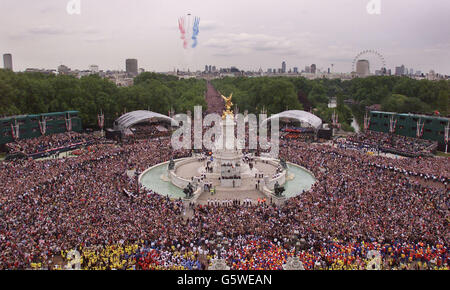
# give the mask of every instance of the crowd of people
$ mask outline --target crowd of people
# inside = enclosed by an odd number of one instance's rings
[[[206,113],[209,114],[215,113],[221,115],[224,107],[224,101],[221,97],[219,92],[213,87],[211,83],[207,82],[207,90],[205,98],[206,98],[207,105],[207,109]]]
[[[292,140],[281,141],[280,158],[300,165],[311,171],[317,180],[312,188],[278,206],[269,202],[259,203],[244,202],[212,203],[201,206],[193,205],[193,214],[189,218],[184,215],[186,209],[182,200],[173,200],[154,192],[143,190],[137,192],[135,179],[127,175],[128,170],[135,169],[140,172],[155,164],[189,155],[189,150],[171,150],[169,138],[157,138],[126,144],[94,144],[92,149],[75,158],[44,160],[24,160],[0,163],[0,253],[0,269],[60,268],[73,263],[73,257],[67,254],[76,249],[81,255],[79,262],[81,269],[206,269],[215,258],[223,258],[232,269],[281,269],[289,257],[298,256],[306,269],[366,269],[373,259],[368,256],[369,251],[378,251],[381,256],[381,269],[449,269],[448,232],[449,210],[448,180],[450,176],[450,158],[415,158],[395,159],[368,155],[361,152]],[[137,193],[132,197],[122,194],[124,189]]]
[[[367,130],[349,137],[345,139],[343,143],[350,145],[368,148],[373,148],[385,152],[389,152],[411,156],[418,156],[422,154],[426,154],[428,155],[437,148],[437,142],[423,139],[408,137],[395,134],[391,134]]]
[[[131,129],[133,133],[133,138],[140,139],[154,138],[168,136],[170,135],[170,132],[163,124],[159,123],[155,123],[151,124],[147,123],[142,123],[144,124],[138,124],[136,125]]]
[[[90,141],[97,141],[100,137],[93,134],[82,133],[72,132],[66,132],[64,133],[54,134],[41,136],[37,138],[26,139],[22,139],[6,144],[9,153],[16,153],[20,152],[29,155],[37,153],[41,153],[47,151],[55,149],[62,148],[75,144],[80,143],[84,144]]]
[[[307,128],[297,127],[292,125],[290,126],[286,126],[281,129],[281,136],[280,134],[281,139],[295,139],[300,140],[305,142],[314,140],[316,135],[313,128]]]

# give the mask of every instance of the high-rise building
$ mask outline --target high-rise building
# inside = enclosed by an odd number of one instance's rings
[[[310,66],[305,66],[305,71],[306,73],[310,73],[311,71],[311,70]]]
[[[66,75],[70,73],[71,69],[65,65],[62,65],[58,66],[58,73],[62,75]]]
[[[126,59],[126,73],[131,76],[136,76],[138,73],[138,63],[137,59]]]
[[[310,68],[310,72],[313,74],[316,74],[316,65],[314,64],[312,64]]]
[[[12,72],[13,68],[12,59],[12,55],[10,54],[4,54],[3,57],[4,65],[4,69],[9,70],[11,70]]]
[[[208,65],[205,65],[205,72],[208,72]]]
[[[368,60],[360,59],[362,60],[358,60],[356,64],[356,74],[360,77],[364,77],[369,76],[370,72],[370,65]]]
[[[294,67],[293,69],[293,73],[298,73],[298,67]]]
[[[95,74],[99,73],[99,66],[97,65],[91,65],[89,68],[89,69],[91,72],[91,73]]]
[[[233,66],[231,66],[230,71],[232,73],[239,73],[240,71],[237,67]]]
[[[409,74],[412,75],[414,75],[414,69],[412,68],[410,68]]]
[[[284,60],[282,63],[281,73],[286,73],[286,63]]]
[[[405,66],[403,65],[399,67],[395,67],[395,74],[396,76],[400,76],[405,74]]]

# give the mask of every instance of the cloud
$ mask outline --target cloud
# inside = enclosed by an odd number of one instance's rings
[[[234,52],[217,52],[219,53],[214,53],[211,55],[218,57],[229,57],[236,56],[240,55],[240,53]]]
[[[286,37],[282,37],[265,34],[239,33],[227,33],[223,34],[219,34],[207,40],[204,44],[204,46],[217,51],[213,52],[214,55],[231,55],[248,54],[256,52],[268,52],[283,55],[294,55],[298,53],[298,47],[295,41]]]
[[[23,30],[21,31],[19,30],[13,33],[9,33],[8,37],[9,37],[10,40],[21,40],[34,39],[34,37],[53,36],[62,36],[66,34],[68,32],[61,28],[48,25],[42,25]]]
[[[101,35],[97,36],[92,36],[85,38],[84,39],[85,42],[90,43],[97,43],[109,41],[113,39],[113,38],[109,36],[104,36]]]
[[[42,26],[33,27],[27,30],[28,35],[29,34],[38,35],[59,35],[64,34],[67,32],[65,30],[59,27],[56,27],[48,25],[40,25]]]
[[[59,10],[61,10],[56,7],[57,6],[50,6],[46,5],[48,6],[42,6],[39,10],[40,13],[43,14],[48,14],[46,15],[53,13],[54,13]]]
[[[89,26],[80,28],[76,28],[64,29],[63,28],[50,25],[42,25],[34,27],[20,31],[20,30],[15,33],[9,33],[9,40],[28,40],[26,39],[35,40],[37,36],[38,38],[47,37],[59,37],[72,36],[72,35],[84,37],[86,41],[91,42],[95,42],[100,41],[107,38],[97,29],[93,27]]]
[[[201,18],[200,23],[200,29],[204,31],[211,31],[219,29],[223,26],[222,23],[216,22],[217,21],[206,20],[202,20]]]
[[[224,26],[222,23],[211,20],[208,20],[200,19],[200,35],[204,32],[216,31],[216,30],[220,29]],[[159,29],[166,31],[174,31],[179,32],[178,23],[178,19],[176,19],[176,21],[171,24],[164,24],[159,27]],[[192,30],[192,23],[190,29],[188,30]],[[186,22],[185,25],[187,25]]]
[[[299,66],[314,63],[321,69],[325,69],[333,63],[335,69],[341,67],[349,71],[354,57],[358,53],[360,49],[344,44],[337,40],[331,44],[323,41],[324,35],[307,32],[300,32],[287,35],[282,35],[266,33],[225,33],[216,35],[205,41],[204,46],[209,49],[212,57],[229,58],[239,58],[245,62],[248,59],[269,59],[286,60],[290,66]],[[270,60],[266,65],[270,65]]]
[[[88,27],[83,28],[80,30],[78,32],[86,34],[97,34],[101,33],[98,29],[91,26],[86,26]]]
[[[450,42],[446,43],[440,43],[433,46],[424,48],[423,51],[427,53],[433,53],[445,55],[448,55],[450,51]]]

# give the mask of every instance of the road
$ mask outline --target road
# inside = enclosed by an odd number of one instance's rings
[[[207,114],[214,113],[221,115],[224,108],[224,100],[223,100],[218,92],[213,86],[210,82],[207,83],[206,102],[208,107],[207,112]]]

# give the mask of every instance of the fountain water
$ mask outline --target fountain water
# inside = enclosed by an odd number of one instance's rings
[[[239,142],[235,137],[235,122],[233,114],[230,110],[231,97],[226,99],[227,109],[223,114],[221,123],[222,133],[216,140],[211,156],[202,155],[176,160],[174,166],[160,165],[151,168],[142,173],[139,180],[143,186],[156,192],[162,190],[164,195],[173,190],[172,197],[181,197],[184,188],[191,184],[194,189],[194,195],[188,199],[192,202],[205,203],[210,199],[221,200],[247,200],[268,199],[277,202],[282,202],[287,198],[310,188],[315,181],[313,175],[303,168],[290,164],[284,167],[280,164],[280,160],[271,158],[261,158],[243,154]],[[287,190],[281,198],[274,195],[274,188],[277,183],[281,186],[286,185]],[[167,173],[162,174],[162,168]]]

